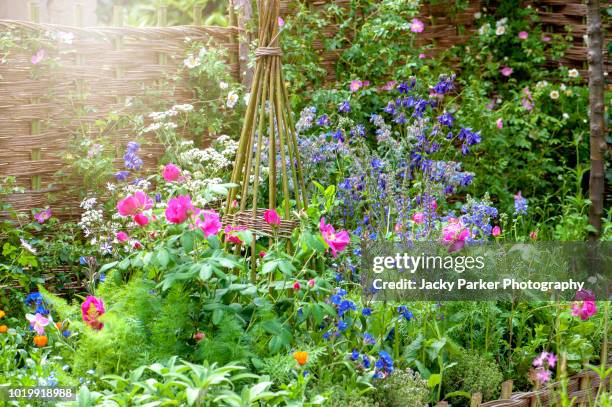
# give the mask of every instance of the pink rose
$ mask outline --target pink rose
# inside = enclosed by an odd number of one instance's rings
[[[117,203],[117,210],[121,216],[133,216],[144,211],[152,208],[153,202],[143,191],[137,191]]]
[[[363,82],[359,80],[352,80],[349,87],[352,92],[356,92],[358,90],[363,86]]]
[[[202,332],[196,332],[193,336],[194,340],[197,342],[199,342],[205,338],[205,334]]]
[[[293,285],[293,289],[297,291],[300,290],[301,286],[299,282],[297,280]]]
[[[149,222],[149,218],[143,214],[141,213],[134,215],[133,220],[140,226],[146,226]]]
[[[127,241],[128,240],[128,236],[126,232],[122,231],[118,232],[117,231],[116,236],[117,240],[122,243]]]
[[[533,240],[537,240],[538,235],[537,231],[531,231],[529,235],[529,237]]]
[[[186,195],[183,195],[173,198],[168,202],[168,206],[165,212],[166,218],[170,223],[180,224],[184,222],[188,217],[195,209],[192,204],[190,196]]]
[[[281,221],[281,219],[278,213],[273,209],[267,209],[264,213],[264,219],[267,223],[271,225],[276,226],[280,225]]]
[[[319,227],[323,238],[330,248],[332,252],[333,257],[337,257],[337,252],[343,251],[350,242],[350,236],[347,231],[343,230],[336,233],[334,228],[329,224],[325,224],[325,219],[321,218]]]
[[[163,177],[166,181],[171,182],[175,181],[180,178],[181,172],[180,168],[170,163],[165,166],[162,173]]]
[[[583,320],[587,320],[597,312],[597,309],[594,295],[590,291],[586,290],[579,290],[576,295],[576,300],[572,305],[572,316],[579,316]]]
[[[219,215],[216,211],[212,210],[204,210],[200,211],[196,220],[196,226],[200,228],[206,237],[218,234],[217,233],[221,230],[222,226]]]
[[[424,23],[420,20],[416,18],[415,18],[411,21],[411,25],[410,30],[415,33],[420,33],[424,31]]]
[[[307,285],[312,288],[312,286],[313,288],[315,284],[315,280],[314,279],[310,279],[309,281],[308,279]]]
[[[497,225],[493,227],[492,232],[491,231],[492,236],[496,237],[500,235],[501,233],[501,228]]]
[[[513,73],[513,69],[511,67],[505,66],[500,70],[500,71],[503,76],[508,77]]]
[[[503,120],[502,118],[498,118],[496,122],[496,125],[498,129],[502,129],[503,127]]]
[[[423,224],[425,220],[425,214],[421,212],[416,212],[418,213],[413,214],[412,219],[415,223],[419,224]]]
[[[444,226],[442,230],[443,236],[443,244],[448,245],[449,249],[448,248],[449,253],[457,251],[464,247],[466,238],[469,236],[469,230],[465,228],[459,219],[455,218],[450,218],[446,226]]]
[[[525,31],[521,31],[520,33],[519,31],[518,38],[522,40],[526,40],[528,37],[528,33]]]
[[[39,63],[44,59],[45,55],[45,50],[43,49],[39,49],[31,58],[31,62],[33,65],[37,65]]]
[[[243,231],[247,229],[245,226],[235,226],[227,225],[224,231],[226,235],[226,241],[229,242],[237,244],[242,244],[242,240],[236,235],[235,236],[235,232]]]
[[[82,304],[81,308],[82,312],[82,317],[84,322],[95,330],[99,330],[103,328],[104,324],[97,319],[105,313],[105,309],[103,300],[90,295],[86,299]]]

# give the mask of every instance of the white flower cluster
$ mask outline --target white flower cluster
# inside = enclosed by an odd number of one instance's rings
[[[505,17],[496,22],[496,35],[499,36],[505,34],[506,30],[506,26],[508,19]]]
[[[148,132],[155,131],[162,129],[167,130],[172,130],[177,128],[179,126],[175,123],[170,121],[166,122],[165,121],[170,118],[175,117],[180,113],[187,113],[193,111],[194,107],[190,104],[180,104],[172,106],[169,110],[161,112],[153,112],[148,115],[149,118],[153,120],[153,123],[143,129],[144,133]]]
[[[202,60],[205,55],[207,51],[205,47],[202,47],[199,51],[197,55],[189,53],[187,57],[183,62],[184,66],[188,68],[188,69],[192,69],[198,67],[202,64]]]
[[[56,31],[58,32],[52,31],[47,31],[44,35],[52,40],[57,41],[60,43],[71,45],[73,42],[75,37],[74,33],[70,32]]]

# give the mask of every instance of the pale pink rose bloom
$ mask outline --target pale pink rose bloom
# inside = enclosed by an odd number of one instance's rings
[[[424,23],[420,20],[416,18],[415,18],[411,21],[411,25],[410,30],[415,33],[420,33],[424,31]]]

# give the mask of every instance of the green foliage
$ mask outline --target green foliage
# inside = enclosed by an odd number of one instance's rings
[[[244,328],[240,320],[233,314],[225,313],[219,322],[216,331],[207,332],[205,339],[199,342],[197,356],[198,360],[205,360],[211,363],[224,364],[228,363],[232,361],[246,362],[252,354],[252,338],[245,334]]]
[[[391,375],[384,380],[377,383],[375,396],[382,406],[392,407],[415,406],[421,406],[426,405],[429,398],[430,391],[428,387],[427,381],[421,378],[420,374],[409,369],[399,370],[394,371]]]
[[[479,392],[483,394],[483,400],[493,400],[498,396],[503,376],[496,362],[491,360],[479,353],[466,351],[465,353],[460,354],[456,360],[457,363],[448,370],[445,389],[446,393],[458,391],[464,391],[471,394]],[[458,405],[469,405],[469,399],[461,398]]]

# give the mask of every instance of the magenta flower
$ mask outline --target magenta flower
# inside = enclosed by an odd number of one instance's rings
[[[39,335],[44,335],[45,332],[44,327],[49,324],[49,319],[38,313],[34,315],[30,314],[26,314],[26,318],[30,323],[31,328]]]
[[[129,238],[127,233],[123,231],[120,231],[116,233],[116,237],[118,241],[122,243],[127,241],[128,239]]]
[[[133,218],[134,221],[140,226],[146,226],[149,222],[149,218],[143,214],[141,213],[137,213]]]
[[[284,19],[279,16],[277,20],[278,26],[282,28],[285,24],[285,23]]]
[[[313,279],[309,279],[307,283],[308,286],[312,288],[313,287],[315,286],[315,280]]]
[[[219,215],[216,211],[212,210],[203,210],[198,213],[196,220],[196,226],[200,228],[206,237],[218,234],[217,233],[221,230],[222,226]]]
[[[413,214],[412,219],[416,224],[423,224],[425,220],[425,214],[421,212],[416,212],[418,213]]]
[[[549,353],[547,356],[547,361],[549,368],[554,368],[556,364],[557,360],[557,358],[553,353]]]
[[[551,41],[551,37],[550,36],[546,36],[546,35],[542,37],[542,41],[545,42],[549,42]]]
[[[82,313],[82,317],[84,322],[95,330],[99,330],[103,328],[104,324],[100,322],[98,318],[105,313],[105,309],[103,300],[90,295],[86,299],[83,303],[81,307]]]
[[[443,244],[449,246],[448,252],[451,253],[459,250],[464,247],[466,238],[469,236],[469,229],[468,231],[458,218],[450,218],[446,226],[444,226],[442,231],[443,235]]]
[[[325,219],[321,218],[319,227],[323,238],[331,250],[333,257],[336,257],[338,252],[343,251],[350,242],[350,236],[348,232],[344,230],[336,232],[332,225],[328,224],[325,224]]]
[[[491,232],[492,236],[496,237],[500,235],[501,233],[501,228],[497,225],[493,227]]]
[[[358,90],[363,86],[363,82],[359,80],[352,80],[350,84],[349,88],[352,92],[356,92]]]
[[[584,290],[580,290],[576,295],[576,301],[572,303],[572,315],[580,317],[583,320],[588,320],[592,316],[596,314],[597,310],[595,301],[595,297],[588,291]]]
[[[173,164],[169,163],[164,168],[162,174],[163,177],[166,181],[171,182],[175,181],[180,178],[181,172],[180,168]]]
[[[267,209],[264,213],[264,219],[267,223],[271,225],[276,226],[280,225],[281,221],[281,219],[278,213],[273,209]]]
[[[498,118],[496,122],[496,125],[498,129],[502,129],[503,127],[503,120],[502,118]]]
[[[539,369],[536,369],[536,378],[538,382],[542,384],[547,382],[551,379],[551,375],[552,375],[551,371],[546,369],[541,368],[537,368]]]
[[[37,222],[41,224],[45,223],[52,215],[52,210],[48,208],[44,210],[35,214],[34,217]]]
[[[525,31],[521,31],[520,33],[519,31],[518,38],[522,40],[526,40],[528,37],[528,33]]]
[[[39,49],[31,58],[31,62],[33,65],[37,65],[39,63],[43,60],[45,56],[45,52],[44,49]]]
[[[296,291],[300,290],[301,286],[299,282],[297,280],[293,285],[293,289]]]
[[[533,108],[533,102],[532,95],[529,89],[527,87],[523,89],[524,96],[521,100],[522,107],[523,106],[526,110],[531,111]]]
[[[413,18],[412,22],[411,20],[411,25],[410,30],[415,33],[420,33],[424,31],[424,23],[420,20],[416,18]]]
[[[505,66],[500,70],[500,71],[503,76],[508,77],[513,73],[513,69],[511,67]]]
[[[184,222],[195,210],[192,203],[191,199],[189,195],[182,195],[177,197],[173,198],[168,202],[168,206],[165,212],[166,218],[170,223],[180,224]]]
[[[426,58],[426,54],[422,53],[421,52],[418,56],[419,59],[424,59]]]
[[[117,203],[117,210],[121,216],[133,216],[140,213],[144,211],[152,208],[153,202],[151,198],[147,196],[147,194],[142,191],[137,191]]]
[[[227,225],[224,231],[226,235],[226,242],[229,242],[237,244],[242,244],[242,240],[236,235],[235,236],[235,232],[239,232],[248,229],[244,226],[235,226]]]

